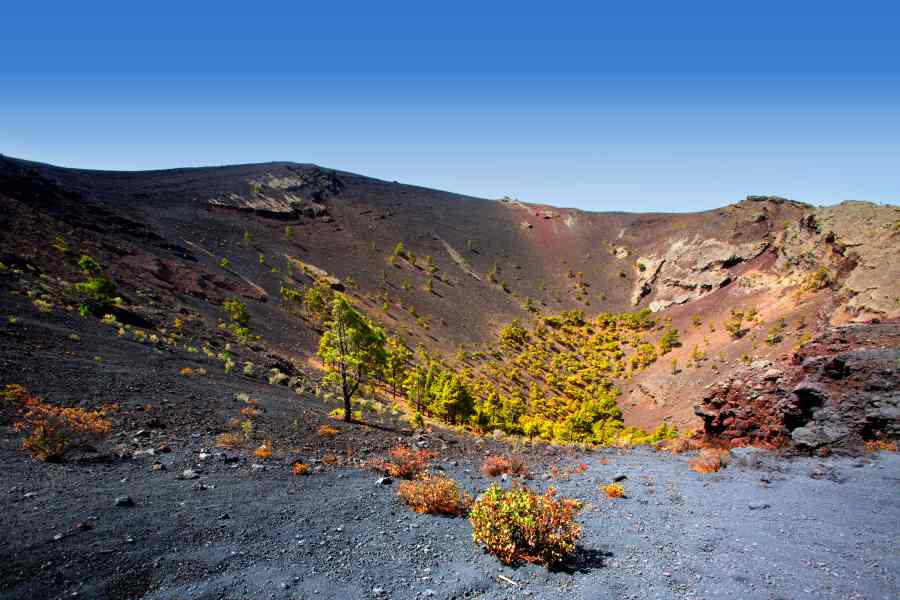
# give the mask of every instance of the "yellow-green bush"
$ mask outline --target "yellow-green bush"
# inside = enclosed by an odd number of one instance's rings
[[[492,484],[471,506],[469,516],[473,529],[473,542],[479,544],[505,564],[514,564],[522,560],[550,566],[560,563],[575,549],[575,545],[581,534],[581,526],[575,521],[575,517],[582,507],[581,501],[569,498],[557,498],[553,487],[542,496],[524,486],[506,490]]]

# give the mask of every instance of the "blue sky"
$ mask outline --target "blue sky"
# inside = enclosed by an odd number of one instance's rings
[[[713,208],[752,194],[778,194],[821,205],[851,198],[900,203],[900,9],[896,3],[756,2],[735,9],[725,2],[557,3],[383,3],[155,2],[133,7],[126,2],[33,2],[0,5],[0,152],[45,162],[88,168],[137,169],[287,160],[309,162],[372,176],[485,197],[515,196],[523,200],[595,210],[682,211]]]

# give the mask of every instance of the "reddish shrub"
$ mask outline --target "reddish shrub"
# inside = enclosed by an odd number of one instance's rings
[[[415,511],[420,513],[437,514],[452,516],[465,515],[472,498],[466,492],[461,492],[456,481],[442,476],[434,476],[412,481],[406,481],[400,484],[397,494]]]
[[[22,444],[35,458],[45,461],[61,461],[69,451],[75,448],[92,446],[107,437],[111,430],[113,424],[106,418],[110,412],[117,410],[117,406],[113,405],[105,406],[97,410],[90,411],[80,408],[68,408],[45,403],[37,395],[24,398],[21,419],[15,425],[16,430],[28,432]]]
[[[893,452],[898,452],[898,447],[897,443],[885,440],[870,440],[865,443],[866,452],[873,453],[880,451]]]
[[[718,471],[730,463],[731,455],[729,450],[716,448],[706,448],[700,451],[697,457],[689,461],[690,468],[699,473],[713,473]]]
[[[490,477],[494,477],[503,474],[522,477],[527,479],[531,477],[528,464],[523,458],[516,456],[504,456],[490,455],[484,461],[481,467],[482,473]]]
[[[369,466],[374,469],[385,473],[393,477],[408,479],[413,479],[423,473],[427,467],[430,460],[436,457],[435,453],[425,450],[414,450],[406,446],[397,446],[390,451],[390,460],[378,459],[369,460]]]

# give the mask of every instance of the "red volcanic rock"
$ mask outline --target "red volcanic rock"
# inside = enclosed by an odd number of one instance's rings
[[[779,370],[766,361],[759,361],[742,368],[728,379],[711,387],[701,402],[695,406],[695,413],[703,419],[703,436],[708,442],[731,445],[790,446],[796,449],[809,451],[825,448],[859,450],[868,439],[896,439],[900,434],[900,401],[894,392],[900,385],[900,322],[859,324],[830,329],[798,353],[785,359]]]

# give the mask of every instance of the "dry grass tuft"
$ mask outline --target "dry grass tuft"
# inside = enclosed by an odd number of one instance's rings
[[[299,461],[292,464],[292,471],[293,475],[297,476],[301,476],[308,475],[311,467],[307,464]]]

